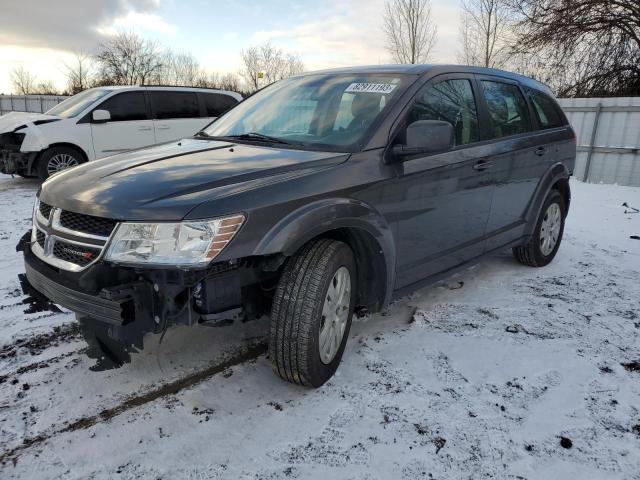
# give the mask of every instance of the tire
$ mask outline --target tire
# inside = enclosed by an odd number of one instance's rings
[[[38,177],[43,181],[53,174],[68,168],[79,165],[84,162],[84,157],[80,151],[76,148],[60,146],[62,147],[53,147],[46,150],[41,154],[37,164],[37,169]]]
[[[563,234],[566,214],[566,209],[564,200],[561,194],[558,190],[553,189],[547,197],[542,207],[540,216],[537,221],[533,234],[529,242],[525,245],[513,248],[513,255],[522,264],[533,267],[542,267],[548,265],[554,258],[560,246]],[[553,218],[554,212],[558,212],[559,216],[558,223],[553,223],[556,227],[556,240],[552,247],[550,244],[544,245],[543,240],[546,236],[543,231],[549,231],[549,225],[548,220]]]
[[[269,350],[269,354],[274,372],[284,380],[304,386],[319,387],[332,377],[339,365],[347,340],[354,310],[357,273],[353,252],[345,243],[330,239],[322,239],[309,243],[287,261],[276,290],[272,305]],[[326,347],[321,353],[321,331],[325,340],[333,339],[331,346],[323,342]],[[332,333],[343,331],[340,341]],[[337,293],[331,300],[331,292]]]

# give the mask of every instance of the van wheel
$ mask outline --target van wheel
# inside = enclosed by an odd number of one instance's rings
[[[335,372],[340,362],[346,343],[352,320],[355,299],[357,271],[353,253],[349,246],[342,242],[329,239],[322,239],[309,243],[289,259],[284,269],[274,296],[271,314],[269,353],[274,372],[286,381],[307,386],[318,387],[325,383]]]
[[[52,175],[68,168],[76,166],[84,161],[84,157],[77,149],[70,147],[53,147],[44,151],[39,158],[37,166],[38,176],[41,180],[45,180]]]
[[[545,266],[551,262],[559,249],[563,234],[566,211],[564,200],[560,192],[554,189],[549,194],[541,210],[541,213],[530,241],[525,245],[513,248],[513,253],[516,259],[522,264],[534,267],[540,267]]]

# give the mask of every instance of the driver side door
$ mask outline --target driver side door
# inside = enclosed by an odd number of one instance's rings
[[[109,111],[111,117],[109,121],[97,123],[91,120],[91,128],[95,157],[100,158],[155,144],[156,140],[153,124],[149,112],[144,91],[121,92],[108,98],[95,109]]]
[[[397,208],[397,241],[396,288],[407,287],[433,275],[446,271],[482,254],[486,227],[490,214],[494,186],[489,173],[484,167],[486,161],[486,147],[481,144],[481,131],[479,123],[477,86],[471,76],[459,75],[438,76],[429,82],[418,92],[404,119],[405,126],[419,120],[437,120],[450,122],[454,128],[455,145],[452,149],[439,153],[409,157],[398,165],[397,196],[401,201]],[[399,139],[402,144],[402,128]]]

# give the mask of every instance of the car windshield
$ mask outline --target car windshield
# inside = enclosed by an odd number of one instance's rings
[[[277,82],[243,101],[204,130],[204,134],[213,137],[231,137],[241,140],[276,143],[346,152],[358,150],[366,139],[370,130],[410,79],[405,75],[372,74],[360,75],[356,74],[326,75],[319,74],[292,78]]]
[[[104,89],[89,89],[70,97],[46,112],[47,115],[52,115],[64,118],[68,118],[75,117],[97,100],[110,93],[110,90]]]

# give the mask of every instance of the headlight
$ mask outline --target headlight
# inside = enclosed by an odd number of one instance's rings
[[[111,241],[105,257],[108,261],[135,264],[181,265],[185,266],[202,265],[207,264],[217,256],[233,238],[244,222],[245,218],[241,215],[204,221],[190,221],[171,223],[120,223]]]

